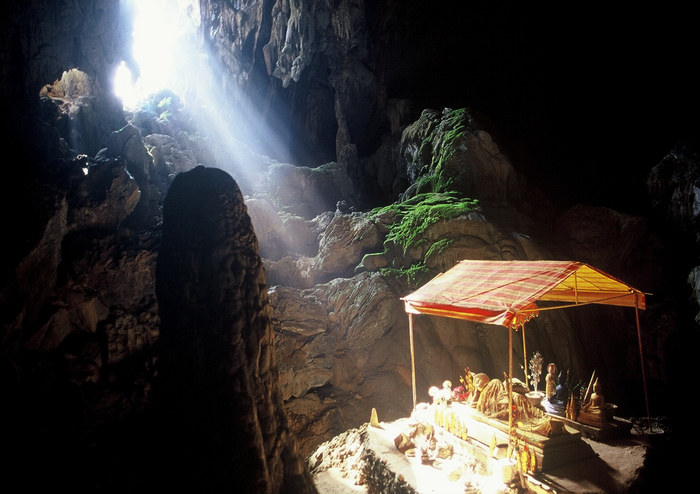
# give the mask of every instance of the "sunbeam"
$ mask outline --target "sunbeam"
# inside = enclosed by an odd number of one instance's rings
[[[196,125],[198,131],[210,138],[217,165],[229,172],[240,182],[254,183],[260,180],[262,164],[285,159],[289,154],[283,140],[271,130],[267,122],[275,120],[268,114],[266,123],[263,110],[255,106],[247,95],[225,76],[222,64],[208,52],[199,34],[200,14],[197,2],[192,0],[123,0],[123,6],[133,18],[133,68],[125,60],[117,68],[114,81],[115,94],[122,100],[125,110],[132,111],[149,96],[164,90],[171,91],[181,99],[184,109]],[[266,88],[255,88],[260,92]]]

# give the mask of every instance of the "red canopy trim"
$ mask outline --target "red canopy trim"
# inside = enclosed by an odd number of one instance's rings
[[[535,305],[529,310],[523,311],[516,314],[509,310],[504,312],[492,311],[474,308],[469,310],[462,310],[456,311],[451,306],[447,305],[440,306],[436,305],[424,305],[419,303],[404,301],[405,305],[405,311],[408,313],[433,315],[482,322],[488,324],[502,325],[515,328],[524,324],[538,315],[538,309]]]
[[[602,271],[579,262],[569,261],[501,261],[463,260],[447,271],[437,276],[417,290],[403,298],[406,312],[438,315],[516,328],[538,315],[537,301],[563,301],[575,304],[596,303],[644,308],[644,294]]]

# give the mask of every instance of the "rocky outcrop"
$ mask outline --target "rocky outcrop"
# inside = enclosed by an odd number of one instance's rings
[[[177,176],[169,190],[164,206],[163,242],[158,255],[156,288],[161,316],[159,375],[155,398],[162,435],[159,453],[163,455],[163,471],[154,475],[165,483],[173,478],[172,489],[254,492],[316,492],[289,427],[277,381],[277,368],[264,271],[252,225],[240,192],[234,180],[222,170],[200,167]],[[181,474],[174,477],[169,474],[173,469]]]
[[[654,361],[662,371],[667,393],[674,397],[682,392],[682,383],[687,373],[687,363],[694,359],[694,350],[698,344],[698,333],[697,328],[700,323],[700,296],[698,242],[700,238],[698,199],[700,179],[700,162],[696,137],[678,144],[652,169],[647,178],[649,196],[653,207],[650,220],[662,234],[670,250],[664,258],[669,261],[661,279],[671,281],[671,285],[663,285],[656,298],[663,310],[649,311],[652,326],[663,338],[648,338],[646,343],[657,350],[656,354],[665,356]],[[682,429],[684,424],[692,420],[693,412],[677,400],[670,399],[668,403],[673,426]],[[689,300],[689,304],[677,304],[677,300]]]
[[[275,163],[269,166],[265,189],[278,202],[280,207],[295,213],[307,219],[311,219],[326,211],[334,211],[339,201],[351,202],[356,194],[352,180],[345,165],[333,162],[324,164],[313,168],[286,163]]]
[[[49,0],[13,1],[7,3],[2,22],[2,51],[0,73],[3,91],[2,108],[21,118],[21,122],[31,121],[38,106],[37,96],[44,85],[58,81],[64,73],[76,68],[90,76],[96,97],[101,107],[99,114],[101,121],[124,122],[120,103],[111,92],[111,82],[114,68],[120,60],[131,60],[131,52],[128,42],[131,30],[129,26],[130,20],[124,15],[119,1],[109,0],[61,5]],[[93,154],[99,150],[102,134],[97,141],[84,141],[88,146],[77,151]],[[84,127],[80,137],[86,140],[94,129]]]
[[[254,105],[265,109],[265,118],[271,128],[279,128],[279,122],[284,122],[291,161],[316,163],[334,161],[346,166],[351,177],[360,183],[364,177],[359,161],[374,152],[389,126],[386,82],[393,77],[384,51],[373,46],[372,31],[389,29],[380,18],[372,25],[376,13],[385,9],[394,14],[395,9],[406,10],[414,21],[415,12],[400,5],[370,5],[365,2],[345,0],[331,3],[315,1],[299,3],[281,0],[273,2],[252,2],[234,5],[215,1],[201,2],[203,29],[206,41],[234,79],[231,84],[241,88],[252,100]],[[392,46],[398,42],[389,35],[383,42]],[[363,186],[355,197],[363,193]]]
[[[658,163],[651,171],[647,179],[647,184],[654,211],[664,220],[670,223],[677,231],[694,239],[696,243],[700,242],[700,168],[698,152],[691,143],[686,143],[677,146]]]
[[[652,169],[647,179],[647,184],[654,212],[653,219],[659,222],[667,228],[666,236],[677,239],[676,244],[680,255],[687,251],[687,264],[682,268],[687,269],[687,278],[696,310],[700,307],[700,292],[697,281],[698,264],[697,249],[700,244],[700,156],[695,145],[691,141],[678,145],[669,153]],[[695,315],[695,321],[700,320],[700,310]]]
[[[447,108],[441,112],[433,110],[424,110],[419,119],[410,125],[403,131],[401,141],[399,145],[406,164],[405,170],[409,180],[414,186],[417,192],[428,190],[440,191],[448,187],[461,192],[468,197],[478,197],[482,204],[495,206],[518,205],[519,194],[517,174],[510,162],[501,152],[489,133],[477,127],[470,112],[465,108],[455,110]],[[414,192],[410,187],[405,194],[410,195]]]

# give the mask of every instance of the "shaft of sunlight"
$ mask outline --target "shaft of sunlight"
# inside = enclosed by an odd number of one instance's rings
[[[187,114],[196,124],[198,131],[212,139],[211,152],[216,155],[216,165],[231,173],[237,180],[253,183],[261,179],[261,167],[280,156],[288,156],[287,147],[281,138],[268,124],[275,117],[264,116],[262,111],[241,88],[230,82],[232,78],[220,61],[208,51],[206,44],[200,41],[201,19],[197,0],[122,0],[122,6],[132,18],[133,53],[131,62],[121,62],[116,71],[114,81],[115,94],[121,99],[126,111],[137,111],[141,102],[163,90],[171,91],[179,97]],[[263,92],[266,88],[259,87],[254,89]]]

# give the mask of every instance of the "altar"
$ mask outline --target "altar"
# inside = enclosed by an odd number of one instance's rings
[[[430,405],[433,411],[430,415],[434,425],[463,440],[477,441],[492,457],[501,457],[506,455],[510,439],[519,442],[519,449],[527,448],[535,458],[534,472],[546,472],[566,464],[595,456],[595,453],[588,443],[582,440],[581,432],[555,417],[546,417],[549,422],[549,434],[545,435],[523,423],[517,424],[513,430],[513,437],[509,438],[508,430],[509,426],[508,421],[487,417],[475,409],[471,404],[456,402],[443,405]]]

